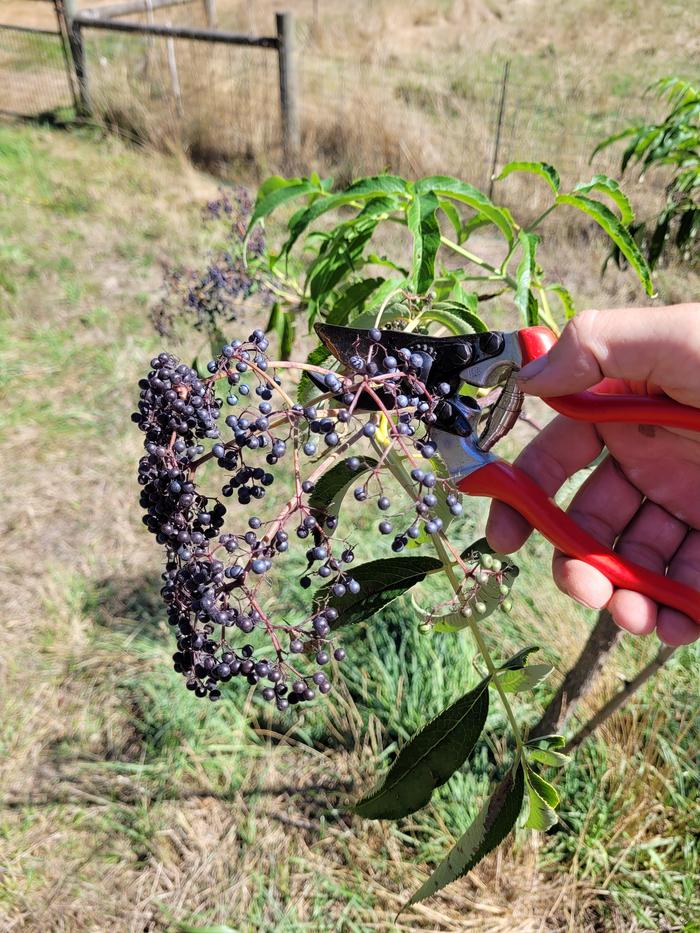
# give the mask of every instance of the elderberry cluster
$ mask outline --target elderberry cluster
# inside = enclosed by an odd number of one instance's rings
[[[138,465],[145,525],[167,552],[161,594],[178,644],[172,662],[196,696],[218,700],[222,684],[236,678],[262,687],[262,696],[282,710],[331,690],[326,665],[344,660],[346,652],[334,642],[343,600],[359,597],[362,584],[353,576],[354,544],[339,533],[339,519],[315,495],[318,482],[332,466],[359,475],[353,498],[359,502],[375,501],[382,516],[377,527],[381,535],[393,535],[392,550],[401,551],[410,540],[438,533],[444,525],[438,506],[457,516],[463,510],[457,494],[431,469],[416,464],[433,459],[436,449],[429,432],[441,397],[431,395],[417,378],[418,363],[408,354],[388,355],[373,332],[370,348],[353,360],[349,375],[316,368],[319,397],[307,405],[293,402],[280,374],[284,365],[268,360],[269,343],[263,331],[255,329],[247,339],[228,342],[203,376],[165,352],[153,359],[147,377],[140,382],[140,400],[133,418],[145,435],[145,454]],[[271,572],[295,541],[302,542],[307,565],[298,582],[303,590],[315,586],[312,611],[297,623],[273,617],[266,607]],[[394,506],[383,487],[383,459],[369,461],[350,451],[357,445],[374,446],[375,452],[393,447],[412,464],[413,497]],[[292,484],[291,495],[273,518],[241,511],[262,501],[280,476]],[[236,496],[238,507],[229,514],[224,500]],[[207,465],[208,492],[204,493],[200,470]],[[229,527],[232,514],[238,528]],[[375,409],[365,411],[368,399]]]
[[[222,323],[235,321],[243,304],[254,295],[261,304],[269,304],[272,296],[261,262],[265,249],[264,234],[257,226],[246,241],[246,231],[252,208],[250,197],[244,188],[236,187],[229,190],[221,189],[220,198],[208,202],[204,214],[205,220],[225,222],[225,248],[209,253],[202,268],[174,268],[166,271],[163,282],[164,294],[150,314],[158,334],[171,336],[174,330],[176,319],[181,316],[192,320],[196,329],[216,332]]]

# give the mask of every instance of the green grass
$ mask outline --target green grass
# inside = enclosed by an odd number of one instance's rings
[[[350,660],[336,692],[295,719],[275,716],[258,699],[234,687],[220,705],[197,703],[171,668],[172,641],[158,600],[160,554],[141,526],[134,475],[141,442],[129,419],[140,374],[160,344],[148,321],[148,306],[159,286],[159,261],[186,262],[203,249],[198,210],[216,184],[172,161],[126,148],[118,141],[46,130],[0,127],[0,422],[3,548],[3,686],[0,715],[0,864],[0,924],[25,929],[120,929],[197,930],[222,923],[237,931],[359,931],[390,928],[400,904],[475,814],[496,765],[509,753],[502,713],[494,698],[485,736],[468,765],[437,793],[428,809],[391,827],[358,820],[350,812],[351,801],[375,783],[400,742],[478,679],[478,663],[468,635],[423,637],[408,599],[395,602],[373,623],[359,625],[344,638]],[[563,797],[561,826],[537,843],[520,830],[515,844],[406,922],[404,929],[578,929],[695,929],[698,864],[698,650],[680,650],[659,677],[578,752],[570,767],[555,777]],[[487,630],[495,657],[504,658],[523,645],[536,642],[561,673],[575,656],[593,616],[558,595],[547,576],[548,549],[536,539],[522,552],[515,611],[492,617]],[[593,697],[599,701],[654,653],[652,642],[625,639]],[[274,596],[285,613],[301,608],[298,559]],[[517,704],[520,719],[534,723],[556,684],[555,676]],[[371,519],[358,513],[354,536],[364,557],[380,553]],[[483,503],[454,535],[466,541],[477,535],[485,517]],[[190,360],[201,335],[173,348]]]

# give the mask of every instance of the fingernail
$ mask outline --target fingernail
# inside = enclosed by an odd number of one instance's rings
[[[526,382],[538,375],[544,370],[549,361],[548,355],[546,354],[532,361],[520,370],[517,376],[517,382]]]

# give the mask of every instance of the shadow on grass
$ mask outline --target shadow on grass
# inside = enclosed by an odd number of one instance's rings
[[[127,577],[108,577],[96,580],[87,591],[83,606],[83,610],[92,617],[97,626],[115,633],[133,635],[163,645],[163,631],[162,624],[166,617],[165,607],[160,593],[161,581],[157,574],[148,573]]]

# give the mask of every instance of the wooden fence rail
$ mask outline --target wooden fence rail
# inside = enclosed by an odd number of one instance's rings
[[[84,39],[84,30],[101,30],[152,37],[166,38],[170,44],[175,40],[182,40],[267,49],[277,52],[279,77],[279,93],[283,150],[287,161],[292,161],[299,149],[300,137],[298,91],[295,54],[293,13],[285,12],[276,14],[276,36],[259,36],[221,31],[216,29],[130,21],[115,18],[122,15],[182,4],[193,0],[131,0],[105,7],[76,12],[71,0],[64,0],[64,12],[74,67],[79,89],[79,108],[82,115],[88,117],[93,113]],[[205,7],[208,22],[215,20],[215,2],[206,0]]]

